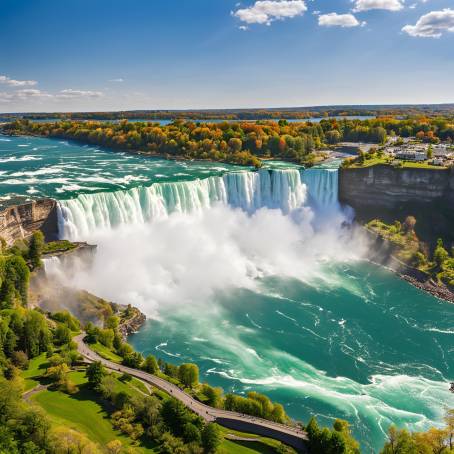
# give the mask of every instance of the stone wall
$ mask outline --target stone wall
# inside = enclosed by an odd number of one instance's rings
[[[58,239],[58,225],[56,203],[53,199],[42,199],[19,205],[12,206],[0,212],[0,236],[5,239],[8,244],[12,244],[15,240],[26,238],[32,234],[35,230],[41,230],[44,234],[47,241],[52,241]]]

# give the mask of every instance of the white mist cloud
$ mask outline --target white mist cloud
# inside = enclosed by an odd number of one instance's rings
[[[420,18],[415,25],[407,25],[402,28],[402,31],[414,37],[421,37],[440,38],[444,32],[454,32],[454,10],[448,8],[438,11],[433,11],[420,17]]]
[[[304,0],[280,0],[276,1],[270,0],[259,0],[249,7],[239,9],[232,13],[235,17],[248,24],[265,24],[270,25],[272,21],[296,17],[302,15],[307,9],[307,7]]]
[[[156,316],[160,308],[178,305],[208,304],[216,292],[237,288],[255,289],[261,277],[276,275],[296,278],[310,283],[314,277],[321,277],[319,263],[325,260],[344,260],[357,256],[362,249],[359,242],[352,247],[347,235],[339,227],[344,217],[338,212],[314,232],[313,225],[314,215],[308,207],[296,211],[290,216],[285,216],[278,210],[263,209],[250,216],[238,209],[234,210],[225,206],[218,206],[196,214],[188,215],[177,213],[147,224],[125,226],[120,229],[100,232],[88,239],[99,246],[92,268],[75,273],[71,279],[71,284],[113,301],[138,305],[146,314]]]

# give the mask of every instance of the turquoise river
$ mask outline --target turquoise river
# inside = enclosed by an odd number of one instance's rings
[[[313,415],[328,426],[336,416],[349,420],[364,452],[377,452],[383,444],[390,423],[420,431],[432,425],[440,425],[446,408],[454,408],[454,395],[449,392],[449,382],[454,379],[454,305],[436,299],[412,287],[389,272],[367,262],[368,243],[359,231],[348,227],[353,212],[337,202],[337,170],[334,165],[309,170],[273,161],[259,172],[218,163],[165,161],[48,139],[0,136],[0,204],[46,196],[58,199],[60,236],[97,243],[99,248],[92,266],[67,273],[58,260],[46,261],[46,271],[68,284],[84,288],[112,301],[135,304],[150,317],[142,329],[128,339],[137,350],[175,363],[192,362],[199,364],[202,380],[237,394],[257,390],[284,404],[289,415],[304,422]]]

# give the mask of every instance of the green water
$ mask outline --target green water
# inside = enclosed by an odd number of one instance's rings
[[[454,395],[448,392],[449,382],[454,379],[454,306],[431,297],[378,267],[349,258],[365,252],[358,239],[344,240],[341,225],[345,216],[338,207],[336,161],[312,172],[302,172],[295,166],[279,163],[267,163],[275,171],[272,176],[267,172],[229,174],[239,167],[203,162],[178,162],[146,158],[57,140],[0,136],[0,203],[9,203],[15,198],[54,197],[63,201],[67,220],[82,237],[99,245],[93,269],[71,274],[72,283],[113,301],[136,304],[153,318],[130,340],[136,349],[176,363],[191,361],[200,365],[202,380],[240,394],[255,389],[284,404],[290,416],[305,421],[315,414],[322,424],[330,424],[336,416],[349,420],[365,452],[376,452],[383,443],[387,427],[392,423],[420,431],[433,424],[441,424],[445,408],[454,408]],[[195,180],[213,176],[208,182]]]
[[[121,152],[114,152],[97,147],[52,139],[29,137],[8,137],[0,135],[0,205],[14,199],[26,199],[44,197],[50,197],[58,199],[71,199],[82,193],[105,192],[128,189],[139,186],[148,186],[156,182],[181,181],[222,174],[238,167],[220,163],[216,164],[205,162],[170,161],[162,159],[144,157]]]
[[[291,417],[305,421],[315,414],[323,424],[331,424],[335,416],[350,420],[355,434],[361,441],[363,452],[376,452],[383,444],[387,427],[392,423],[419,431],[431,424],[440,423],[445,407],[454,407],[454,396],[448,391],[450,379],[454,378],[454,305],[439,301],[409,285],[388,272],[366,263],[342,264],[324,267],[325,278],[308,282],[274,277],[261,282],[257,291],[237,290],[216,296],[209,304],[160,309],[160,320],[150,320],[141,331],[129,338],[133,346],[145,354],[151,353],[172,363],[195,362],[200,366],[202,379],[227,391],[242,393],[252,390],[263,392],[283,404]]]

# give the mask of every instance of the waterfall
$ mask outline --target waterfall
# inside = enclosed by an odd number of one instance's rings
[[[304,171],[302,174],[302,180],[307,185],[310,201],[310,203],[317,208],[326,210],[338,208],[338,170],[330,168],[313,168]]]
[[[120,225],[144,223],[154,219],[165,217],[172,213],[197,213],[218,203],[241,209],[250,214],[263,207],[281,210],[285,215],[306,203],[306,186],[310,187],[308,192],[317,204],[329,205],[337,202],[337,172],[332,170],[318,169],[302,171],[296,169],[289,169],[229,172],[222,176],[215,176],[197,180],[166,183],[156,183],[148,187],[136,187],[126,190],[79,195],[73,199],[60,201],[58,207],[60,236],[71,239],[81,239],[98,229],[110,229]]]
[[[45,271],[46,275],[59,274],[61,271],[61,262],[59,257],[57,256],[52,256],[50,257],[44,258],[42,259],[44,271]]]

